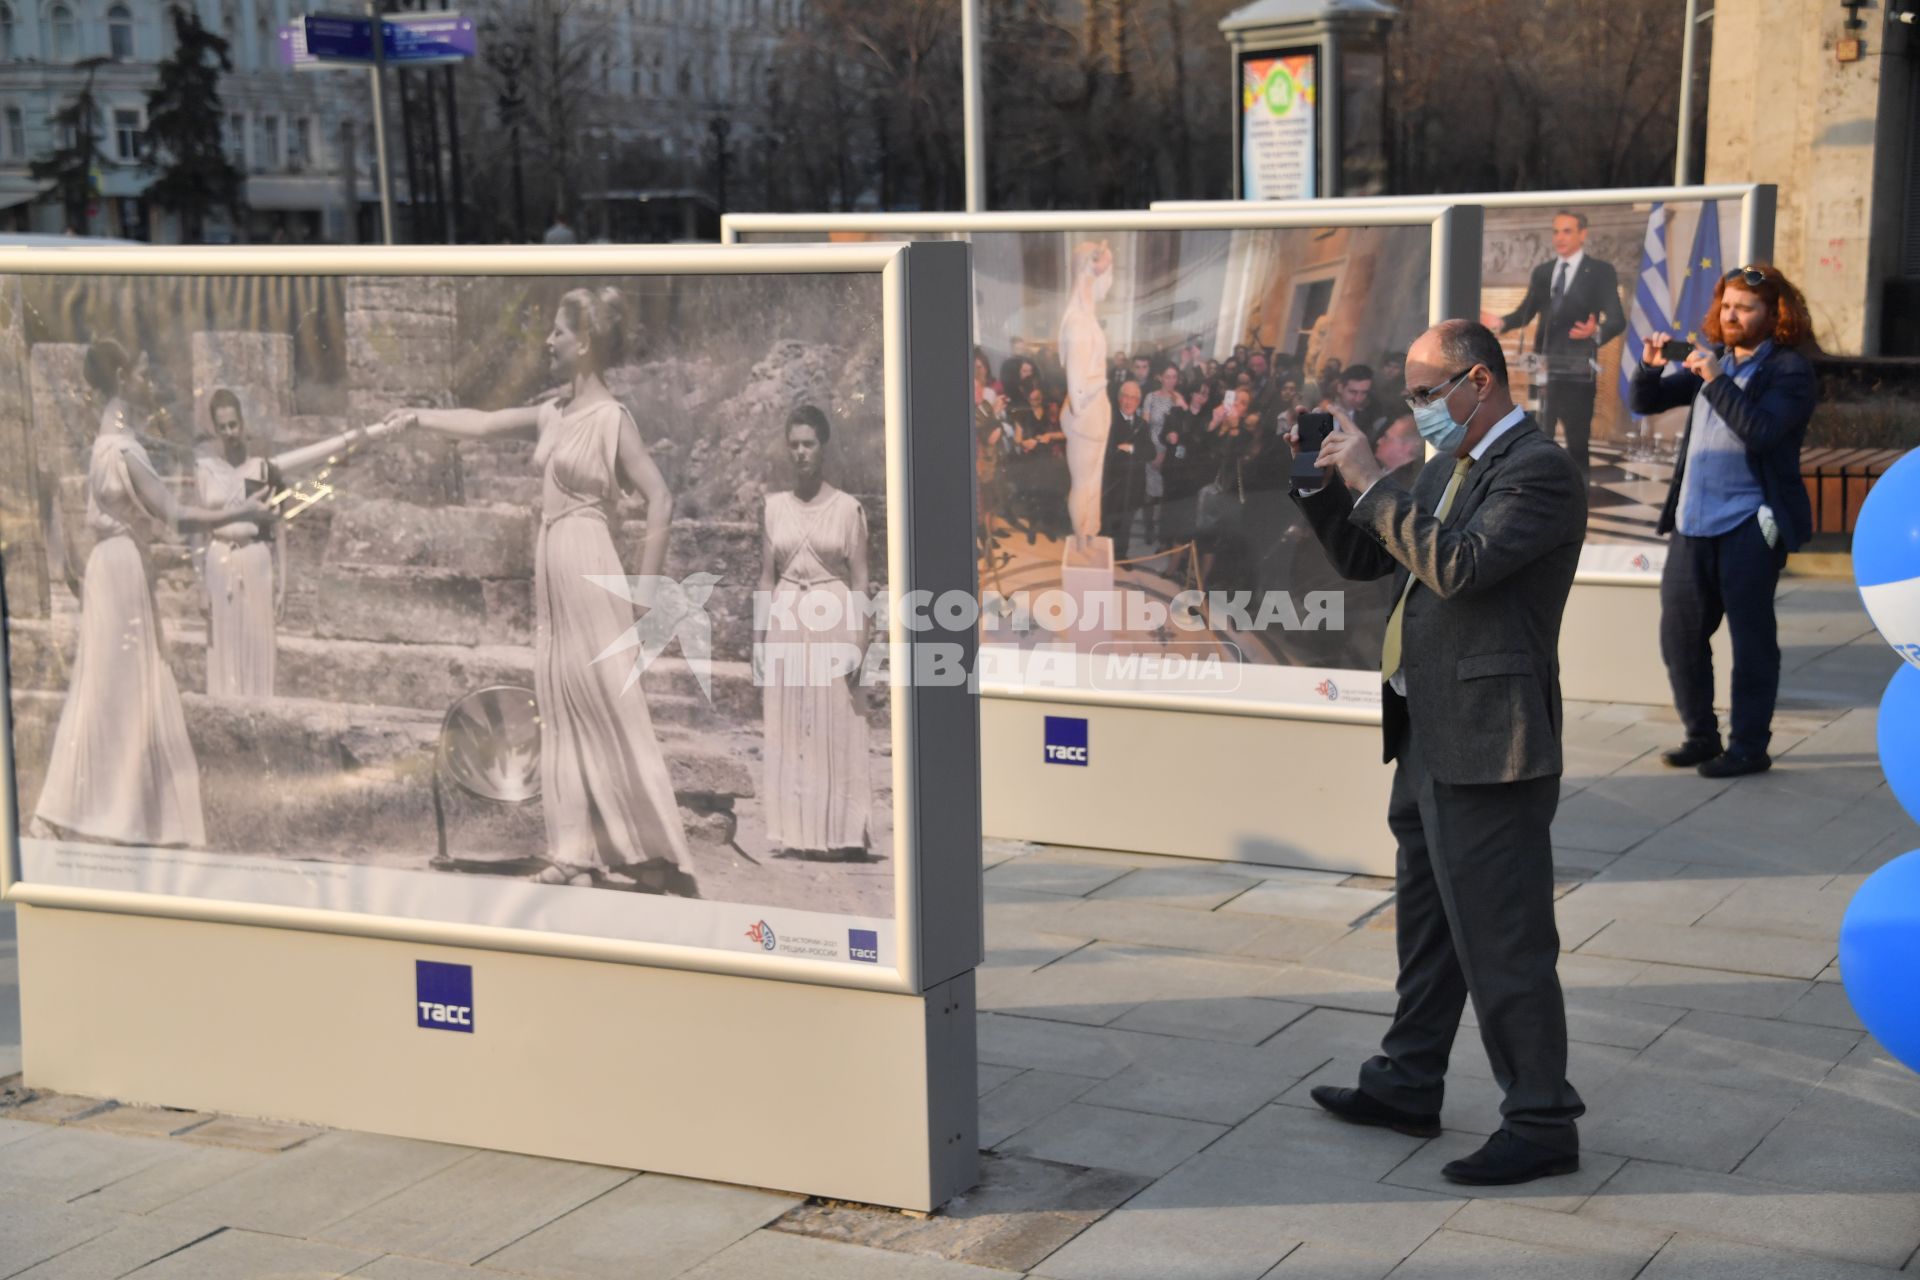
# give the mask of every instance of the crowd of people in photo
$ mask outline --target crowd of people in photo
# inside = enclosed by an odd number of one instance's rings
[[[1285,498],[1293,459],[1286,437],[1303,412],[1328,412],[1367,434],[1384,466],[1416,468],[1424,450],[1404,402],[1404,352],[1385,351],[1374,366],[1327,356],[1316,365],[1275,349],[1239,344],[1223,359],[1209,354],[1196,334],[1175,347],[1114,353],[1107,364],[1112,416],[1103,473],[1102,534],[1112,539],[1116,560],[1160,560],[1162,570],[1177,577],[1187,572],[1180,557],[1191,546],[1194,565],[1209,586],[1253,587],[1247,507],[1261,496]],[[973,373],[977,454],[983,525],[996,517],[1027,543],[1068,536],[1068,471],[1060,416],[1067,375],[1051,348],[1017,339],[997,367],[988,352],[976,348]]]

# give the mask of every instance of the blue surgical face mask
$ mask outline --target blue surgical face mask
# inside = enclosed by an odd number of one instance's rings
[[[1413,411],[1416,428],[1421,437],[1439,453],[1452,456],[1466,435],[1468,428],[1467,424],[1455,422],[1448,407],[1448,402],[1453,390],[1457,390],[1460,379],[1466,377],[1464,373],[1454,380],[1455,388]]]

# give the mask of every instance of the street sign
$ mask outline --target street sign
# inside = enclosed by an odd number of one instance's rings
[[[426,13],[386,14],[382,19],[383,62],[416,68],[467,61],[477,54],[477,29],[475,21],[454,10]],[[309,15],[281,32],[281,65],[299,69],[347,65],[371,65],[375,61],[371,18],[348,15]]]
[[[306,51],[315,60],[328,63],[371,64],[374,60],[372,18],[347,15],[307,15],[304,19]]]
[[[278,48],[280,65],[285,69],[302,70],[319,68],[321,64],[307,49],[304,21],[281,27],[278,32]]]
[[[461,62],[473,58],[477,51],[477,30],[474,20],[455,11],[430,13],[388,14],[385,19],[385,62],[413,67]]]

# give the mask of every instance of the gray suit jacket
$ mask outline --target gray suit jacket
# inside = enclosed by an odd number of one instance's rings
[[[1393,573],[1396,599],[1411,572],[1417,580],[1406,602],[1401,639],[1407,698],[1384,689],[1385,759],[1394,759],[1409,715],[1420,724],[1422,758],[1436,781],[1452,784],[1499,784],[1562,773],[1558,636],[1587,523],[1586,488],[1572,456],[1541,434],[1529,416],[1504,433],[1471,468],[1444,526],[1433,517],[1452,471],[1453,458],[1436,456],[1423,468],[1410,494],[1385,478],[1356,502],[1339,482],[1296,498],[1336,568],[1348,579],[1371,580]]]

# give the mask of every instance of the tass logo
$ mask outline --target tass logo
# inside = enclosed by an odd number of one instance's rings
[[[848,934],[850,960],[878,964],[877,931],[850,929]]]
[[[468,965],[425,961],[416,961],[416,1011],[418,1027],[472,1033],[474,1026],[472,967]]]
[[[1046,716],[1044,726],[1044,758],[1047,763],[1081,766],[1087,766],[1089,762],[1089,739],[1088,722],[1085,718]]]
[[[1330,702],[1338,701],[1340,694],[1337,684],[1330,679],[1320,681],[1315,687],[1315,691],[1322,697]]]
[[[762,920],[749,927],[745,934],[748,939],[756,943],[765,950],[771,952],[775,950],[778,944],[775,932],[767,922]]]

